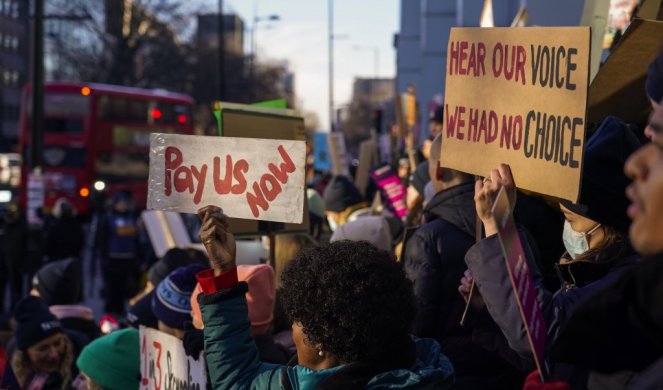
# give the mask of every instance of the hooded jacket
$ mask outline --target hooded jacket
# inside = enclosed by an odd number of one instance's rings
[[[448,359],[440,352],[439,345],[433,340],[414,339],[416,354],[415,364],[409,369],[400,369],[374,372],[375,366],[356,363],[324,370],[314,371],[300,365],[286,366],[264,363],[260,361],[259,354],[251,335],[245,293],[247,288],[245,282],[241,282],[234,287],[210,294],[198,296],[204,323],[205,349],[208,372],[213,389],[225,389],[248,388],[259,390],[266,389],[327,389],[332,388],[355,389],[450,389],[454,383],[453,368]]]
[[[480,329],[482,340],[488,335],[497,340],[503,337],[488,315],[471,314],[463,326],[458,325],[466,304],[457,289],[464,272],[467,268],[464,259],[466,252],[475,242],[476,219],[474,197],[474,182],[469,182],[438,192],[423,211],[426,223],[417,229],[406,245],[403,261],[407,275],[413,282],[418,306],[413,332],[418,337],[434,337],[440,344],[443,352],[448,356],[455,368],[457,383],[455,389],[489,388],[500,389],[520,387],[521,374],[501,356],[500,347],[489,346],[477,336]],[[506,341],[501,342],[506,348]]]
[[[466,268],[464,261],[465,252],[474,244],[475,211],[474,198],[474,184],[466,183],[438,192],[426,207],[423,212],[426,223],[416,230],[406,245],[403,262],[408,278],[413,281],[415,294],[418,304],[414,328],[414,334],[420,337],[434,337],[444,346],[446,338],[460,331],[458,324],[465,306],[462,297],[457,293],[458,284]]]

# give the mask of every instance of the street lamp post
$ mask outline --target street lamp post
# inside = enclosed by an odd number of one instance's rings
[[[333,0],[328,0],[328,60],[329,64],[328,79],[329,87],[328,85],[329,93],[329,111],[330,131],[334,132],[334,102],[333,79],[333,41],[334,37],[333,32]]]
[[[276,14],[265,16],[257,16],[254,14],[253,22],[251,30],[251,46],[250,69],[251,91],[252,99],[256,99],[255,65],[256,61],[257,47],[257,40],[256,36],[258,23],[262,21],[280,21],[280,16]]]

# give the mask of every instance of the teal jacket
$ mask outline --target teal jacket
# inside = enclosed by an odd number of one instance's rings
[[[290,367],[260,362],[258,351],[252,339],[245,295],[247,284],[241,283],[233,288],[206,295],[200,294],[199,299],[204,324],[205,354],[210,381],[214,389],[288,389],[301,390],[322,388],[325,381],[334,375],[338,375],[348,365],[325,370],[314,371],[299,365]],[[371,378],[365,389],[450,389],[454,382],[453,368],[449,360],[441,353],[438,343],[431,339],[415,339],[416,362],[410,371],[402,369],[385,372]]]

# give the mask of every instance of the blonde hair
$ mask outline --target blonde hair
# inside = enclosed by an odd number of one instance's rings
[[[27,385],[26,381],[31,378],[35,374],[27,352],[20,350],[16,350],[11,359],[11,365],[17,380],[23,388]],[[71,367],[74,361],[73,345],[70,339],[63,332],[62,336],[65,340],[65,348],[64,355],[59,368],[58,371],[62,378],[62,383],[61,390],[65,390],[70,387],[72,376]]]
[[[303,249],[317,246],[316,241],[307,234],[288,234],[284,235],[275,235],[275,255],[274,264],[277,286],[280,286],[281,280],[281,275],[286,265],[296,256],[299,251]]]

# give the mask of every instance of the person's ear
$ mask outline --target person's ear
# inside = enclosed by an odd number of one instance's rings
[[[443,181],[444,177],[444,170],[440,165],[439,161],[437,162],[436,175],[436,180],[439,181]]]

